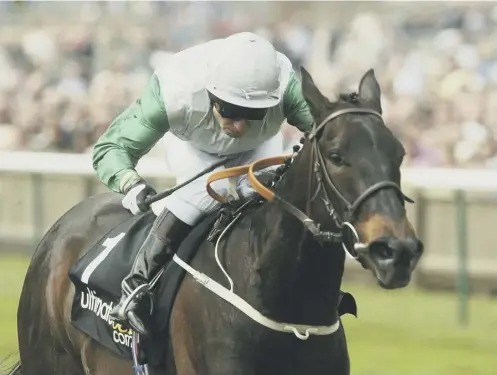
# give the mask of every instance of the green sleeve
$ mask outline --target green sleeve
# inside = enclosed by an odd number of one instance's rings
[[[303,95],[301,83],[296,76],[293,70],[290,75],[290,79],[283,98],[283,111],[288,123],[296,127],[302,132],[311,131],[314,123],[314,120],[312,116],[308,105]]]
[[[149,81],[138,99],[115,118],[107,129],[94,145],[92,157],[93,167],[101,181],[110,189],[116,192],[123,192],[128,187],[137,182],[140,178],[135,168],[140,158],[150,151],[153,146],[160,140],[169,129],[169,125],[165,108],[161,95],[158,77],[154,74]]]

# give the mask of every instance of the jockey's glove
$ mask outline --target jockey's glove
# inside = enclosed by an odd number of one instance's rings
[[[149,197],[157,194],[154,188],[145,181],[141,180],[136,183],[128,188],[125,192],[125,196],[122,201],[122,205],[127,209],[134,215],[137,215],[145,212],[149,210],[149,205],[144,201]]]

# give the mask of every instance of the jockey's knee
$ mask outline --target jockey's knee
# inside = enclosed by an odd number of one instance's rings
[[[217,209],[221,204],[215,200],[206,193],[201,195],[193,194],[190,198],[179,196],[173,194],[166,200],[165,208],[175,215],[178,219],[191,226],[195,225],[200,219]]]

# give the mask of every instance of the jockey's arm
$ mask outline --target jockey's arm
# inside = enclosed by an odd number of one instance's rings
[[[287,123],[298,128],[301,132],[311,131],[314,123],[314,120],[311,114],[310,109],[303,95],[301,82],[298,79],[293,70],[290,75],[290,79],[283,98],[283,108]]]
[[[127,188],[141,179],[135,169],[140,158],[150,151],[153,146],[160,140],[169,129],[168,119],[161,95],[157,76],[154,73],[138,99],[113,120],[111,124],[95,144],[93,150],[93,167],[101,181],[110,189],[116,192],[124,192]]]

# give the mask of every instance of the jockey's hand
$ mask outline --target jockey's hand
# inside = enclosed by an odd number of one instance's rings
[[[127,209],[134,215],[137,215],[145,212],[149,210],[149,205],[145,203],[146,199],[151,196],[157,194],[157,193],[153,187],[143,180],[142,180],[131,186],[125,193],[125,196],[122,201],[122,205]]]

